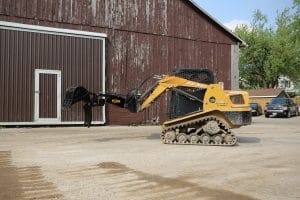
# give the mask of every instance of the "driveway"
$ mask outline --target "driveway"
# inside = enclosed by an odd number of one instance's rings
[[[255,117],[252,125],[234,130],[239,140],[239,144],[233,147],[178,145],[164,145],[160,140],[160,126],[139,126],[135,127],[121,126],[106,126],[86,128],[80,127],[34,128],[0,128],[0,199],[68,199],[133,200],[192,199],[239,199],[300,199],[300,117],[294,117],[290,119]]]

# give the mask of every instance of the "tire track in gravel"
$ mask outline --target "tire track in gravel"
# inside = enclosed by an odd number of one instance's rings
[[[123,199],[150,199],[154,200],[167,199],[172,199],[176,200],[183,199],[209,199],[214,200],[218,199],[229,200],[251,200],[256,199],[249,196],[244,195],[221,189],[216,189],[200,186],[195,183],[189,182],[183,179],[177,178],[171,178],[155,175],[132,169],[122,164],[115,162],[104,162],[87,168],[80,168],[63,172],[63,174],[72,179],[97,179],[112,191],[121,195]]]
[[[17,167],[12,164],[12,157],[10,151],[0,151],[0,199],[10,200],[39,199],[61,199],[63,196],[58,190],[56,186],[52,183],[46,180],[41,171],[41,167],[37,166],[23,167]]]

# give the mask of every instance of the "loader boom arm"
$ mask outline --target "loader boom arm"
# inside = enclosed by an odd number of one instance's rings
[[[140,103],[141,105],[139,111],[141,111],[147,108],[160,96],[164,93],[171,89],[180,87],[205,89],[209,86],[208,85],[195,82],[182,78],[174,76],[164,76],[164,78],[158,81],[158,83],[156,87],[153,91],[149,91],[151,92],[147,98],[141,102]]]
[[[136,89],[132,90],[125,98],[120,95],[104,94],[102,93],[96,94],[89,91],[83,87],[72,87],[67,89],[63,103],[63,108],[68,108],[79,101],[83,101],[84,103],[85,120],[84,125],[89,127],[91,125],[92,117],[92,107],[99,106],[103,106],[107,103],[115,105],[121,108],[124,108],[128,110],[133,113],[139,112],[144,110],[148,108],[152,103],[164,93],[171,89],[177,89],[177,91],[191,99],[198,101],[203,101],[191,95],[176,88],[181,87],[190,88],[207,89],[208,85],[195,82],[182,78],[174,76],[170,76],[164,75],[161,79],[156,82],[153,86],[149,88],[142,94]]]

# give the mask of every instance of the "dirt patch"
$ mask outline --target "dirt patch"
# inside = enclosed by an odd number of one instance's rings
[[[21,185],[18,181],[18,177],[17,172],[15,167],[11,165],[11,153],[8,151],[1,151],[0,154],[0,199],[17,199],[15,200],[21,199],[22,191]]]
[[[183,178],[171,178],[155,175],[132,169],[118,162],[102,162],[93,167],[80,169],[66,172],[67,175],[79,178],[88,178],[89,174],[93,179],[97,176],[101,176],[101,180],[107,180],[113,187],[116,193],[120,189],[127,192],[125,199],[128,199],[137,195],[150,196],[152,200],[166,199],[171,197],[175,200],[184,199],[205,199],[218,200],[216,199],[230,200],[234,199],[241,200],[253,200],[254,198],[229,191],[221,189],[216,189],[200,186],[195,183],[189,182],[187,177]],[[118,188],[113,186],[118,184]]]
[[[17,167],[12,165],[12,161],[11,152],[7,151],[0,151],[0,199],[11,200],[34,199],[59,199],[63,197],[59,192],[54,184],[50,182],[46,181],[43,175],[39,166],[23,167]]]
[[[100,168],[107,169],[116,169],[121,170],[119,169],[127,170],[129,171],[130,169],[124,165],[119,163],[113,162],[102,162],[104,163],[100,163],[96,165]]]

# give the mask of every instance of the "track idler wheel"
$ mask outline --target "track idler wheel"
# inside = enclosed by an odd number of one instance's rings
[[[164,142],[167,143],[172,143],[176,138],[176,133],[177,132],[173,131],[169,130],[171,131],[167,131],[164,136]]]
[[[201,142],[206,145],[208,145],[210,143],[210,139],[211,139],[210,135],[206,133],[203,133],[200,137]]]
[[[218,134],[218,135],[213,136],[214,145],[215,144],[222,144],[223,138],[222,136]]]
[[[194,133],[190,135],[190,140],[189,138],[190,142],[190,143],[195,144],[197,144],[199,142],[200,138],[197,134],[198,133]]]
[[[237,142],[237,137],[235,135],[229,134],[227,135],[226,135],[224,139],[227,144],[231,145],[235,145]]]
[[[188,142],[188,136],[184,133],[179,133],[177,137],[177,139],[178,143],[182,144],[186,144],[184,143]]]

